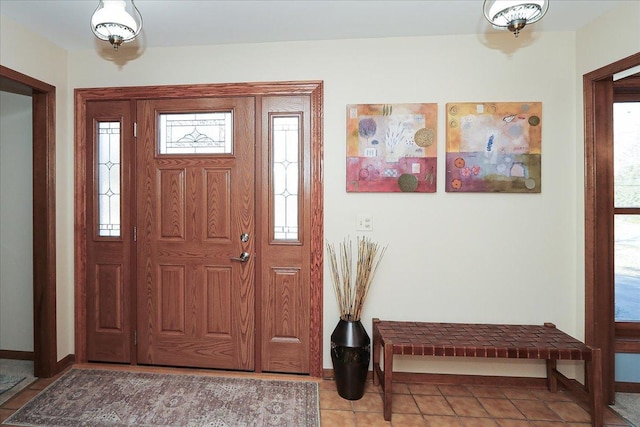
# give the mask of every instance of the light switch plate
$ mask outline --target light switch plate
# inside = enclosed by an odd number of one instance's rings
[[[356,230],[359,231],[372,231],[373,229],[373,220],[372,215],[368,214],[358,214],[356,218]]]

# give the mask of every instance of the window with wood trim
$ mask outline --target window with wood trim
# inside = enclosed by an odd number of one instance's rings
[[[614,135],[613,142],[613,232],[615,303],[615,332],[617,353],[640,353],[640,75],[614,81],[613,130]]]

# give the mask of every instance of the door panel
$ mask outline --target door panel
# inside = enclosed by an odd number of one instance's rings
[[[91,184],[87,196],[87,307],[87,357],[89,361],[129,363],[131,359],[131,308],[130,303],[132,260],[131,253],[132,238],[129,200],[131,196],[131,186],[128,180],[131,158],[129,147],[133,146],[133,127],[129,102],[123,101],[87,102],[87,156],[93,166],[86,169],[86,181]]]
[[[138,233],[138,363],[147,364],[254,370],[254,325],[255,311],[254,270],[255,154],[254,97],[138,101],[138,119],[137,197]],[[160,135],[158,127],[160,114],[193,113],[198,112],[232,112],[232,146],[230,153],[158,154]],[[197,147],[205,136],[197,129],[212,121],[194,120],[194,131],[183,137]],[[241,260],[240,253],[248,253],[248,259]],[[244,232],[250,238],[246,241],[240,239]]]

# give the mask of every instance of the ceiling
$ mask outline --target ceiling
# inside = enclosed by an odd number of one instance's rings
[[[221,44],[319,40],[333,40],[337,39],[474,34],[495,31],[483,18],[483,0],[366,1],[362,0],[246,0],[224,1],[189,0],[135,0],[144,21],[143,29],[138,41],[133,41],[145,47],[158,47]],[[65,1],[47,0],[0,0],[0,14],[26,27],[67,50],[91,49],[105,44],[93,36],[89,27],[90,17],[98,4],[98,0],[69,0]],[[575,31],[625,1],[607,1],[551,0],[547,15],[540,21],[523,31]]]

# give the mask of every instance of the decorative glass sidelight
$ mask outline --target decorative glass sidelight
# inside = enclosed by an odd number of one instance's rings
[[[299,194],[298,190],[300,177],[299,168],[300,136],[300,117],[296,116],[273,116],[272,121],[272,156],[273,220],[274,240],[283,240],[290,241],[299,239]]]
[[[159,136],[159,154],[227,154],[232,153],[233,145],[233,136],[232,111],[212,112],[192,113],[160,114],[158,130]]]
[[[120,122],[98,122],[97,154],[98,180],[98,236],[103,237],[120,237],[121,229],[121,182],[120,178],[121,164],[120,140],[121,142]]]

